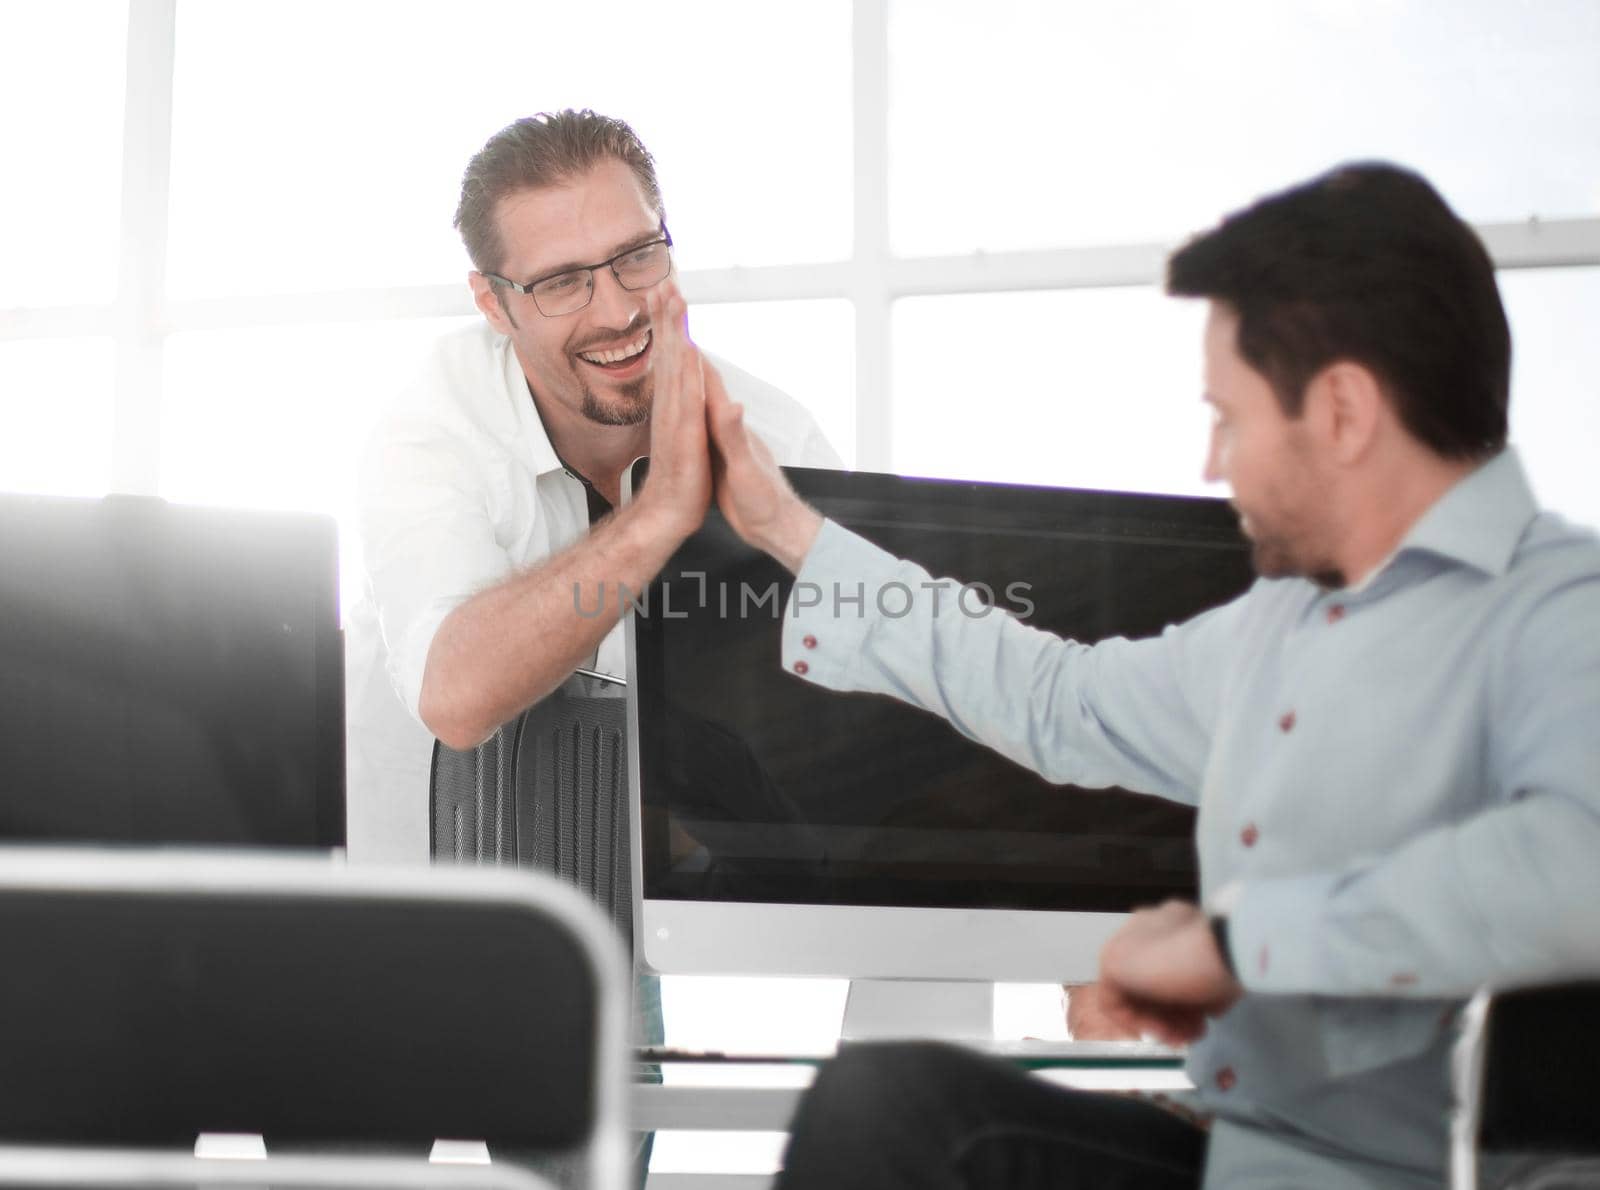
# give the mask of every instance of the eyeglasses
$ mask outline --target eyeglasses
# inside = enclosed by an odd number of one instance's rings
[[[630,248],[614,257],[594,265],[570,269],[522,284],[517,283],[497,274],[483,273],[488,280],[533,298],[542,316],[553,317],[574,313],[586,307],[593,298],[596,270],[609,267],[621,287],[630,291],[644,289],[664,279],[670,273],[672,238],[662,224],[661,238]]]

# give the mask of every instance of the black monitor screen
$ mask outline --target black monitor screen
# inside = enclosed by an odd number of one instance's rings
[[[343,661],[338,617],[336,528],[327,517],[172,506],[155,499],[119,496],[93,500],[0,495],[0,839],[329,847],[344,843]]]
[[[781,671],[780,620],[793,580],[778,564],[742,544],[714,511],[666,567],[634,617],[645,897],[649,898],[835,904],[1122,911],[1172,895],[1194,896],[1197,880],[1192,808],[1127,790],[1058,787],[962,736],[937,717],[884,696],[829,692]],[[877,474],[789,469],[795,488],[823,514],[937,575],[988,588],[994,605],[1037,627],[1084,641],[1150,635],[1243,593],[1254,577],[1233,510],[1220,500],[901,478]],[[904,598],[890,592],[891,614]]]

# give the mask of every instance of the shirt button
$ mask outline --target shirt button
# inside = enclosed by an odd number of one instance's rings
[[[1278,726],[1282,732],[1287,733],[1292,731],[1296,723],[1296,715],[1294,711],[1290,710],[1282,715],[1278,721]]]
[[[1259,831],[1256,825],[1252,823],[1246,825],[1242,830],[1240,834],[1240,841],[1247,848],[1255,846],[1259,838]]]
[[[1326,611],[1326,620],[1329,625],[1337,624],[1344,618],[1346,610],[1343,604],[1331,604]]]
[[[804,636],[801,643],[807,649],[815,649],[817,646],[817,640],[815,636],[809,634]]]
[[[793,667],[793,671],[797,674],[803,676],[809,672],[809,665],[804,659],[795,661]]]
[[[1231,1066],[1226,1066],[1217,1071],[1214,1082],[1221,1091],[1227,1092],[1233,1088],[1237,1081],[1236,1073]]]

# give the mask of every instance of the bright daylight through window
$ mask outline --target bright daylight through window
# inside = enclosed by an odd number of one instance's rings
[[[583,105],[630,121],[655,155],[695,338],[808,405],[842,456],[864,470],[1182,493],[1201,493],[1200,309],[1159,294],[1164,251],[1231,208],[1347,159],[1385,157],[1420,168],[1482,233],[1497,261],[1515,337],[1512,428],[1540,497],[1577,520],[1600,527],[1600,335],[1600,7],[1591,0],[1307,3],[1159,0],[1135,6],[1026,0],[818,0],[805,4],[609,2],[598,43],[593,6],[487,1],[15,0],[0,10],[0,432],[0,490],[90,495],[129,489],[187,502],[326,511],[352,527],[354,469],[372,417],[405,384],[435,333],[473,318],[465,255],[451,223],[464,163],[498,127],[536,110]],[[766,988],[687,979],[666,989],[675,1041],[709,1040],[761,999],[806,1047],[838,1022],[839,984]],[[1327,61],[1360,62],[1359,85],[1326,86]],[[1008,1027],[1015,1034],[1053,1028],[1032,1000]],[[347,531],[342,585],[347,605],[361,582]]]

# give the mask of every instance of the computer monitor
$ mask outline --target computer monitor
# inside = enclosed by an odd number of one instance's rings
[[[113,496],[100,500],[0,494],[0,838],[125,843],[182,843],[319,848],[343,846],[345,837],[342,650],[337,593],[337,540],[334,522],[325,516],[176,506],[150,497]]]
[[[1057,787],[963,736],[940,718],[883,696],[824,691],[783,671],[779,665],[781,618],[793,579],[775,562],[742,544],[714,509],[639,600],[629,628],[639,947],[646,963],[659,972],[842,976],[853,978],[851,1014],[886,991],[860,981],[928,980],[968,984],[944,990],[952,1013],[972,1021],[908,1021],[909,1008],[888,994],[889,1031],[987,1032],[991,983],[1092,980],[1100,947],[1129,909],[1197,890],[1193,810],[1131,791]],[[1222,500],[906,478],[866,473],[785,469],[798,492],[820,512],[896,554],[991,593],[992,612],[947,591],[947,614],[1016,614],[1032,625],[1080,640],[1146,636],[1241,594],[1254,578],[1233,511]],[[922,996],[921,1013],[942,1014],[931,996]]]

